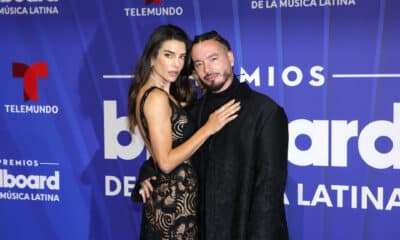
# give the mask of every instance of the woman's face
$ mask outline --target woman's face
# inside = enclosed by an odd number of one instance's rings
[[[185,43],[177,40],[168,40],[163,42],[159,50],[156,58],[152,59],[153,72],[152,73],[153,77],[162,81],[170,83],[176,81],[176,80],[184,66],[186,55],[186,47]]]

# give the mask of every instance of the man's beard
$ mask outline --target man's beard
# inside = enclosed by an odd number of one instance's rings
[[[222,88],[223,88],[226,82],[233,77],[233,76],[232,72],[229,72],[225,71],[222,76],[223,77],[223,81],[221,83],[215,84],[214,83],[208,84],[204,82],[202,83],[204,84],[206,89],[207,89],[207,92],[217,92]]]

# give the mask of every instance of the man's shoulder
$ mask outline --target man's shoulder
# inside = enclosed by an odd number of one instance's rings
[[[247,101],[252,105],[257,107],[258,108],[270,109],[272,111],[277,109],[282,107],[273,99],[269,96],[265,94],[259,92],[255,90],[250,88],[246,83],[241,83],[241,91],[245,96]]]

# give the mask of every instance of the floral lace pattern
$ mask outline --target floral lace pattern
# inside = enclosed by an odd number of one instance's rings
[[[143,208],[143,214],[141,235],[141,239],[152,240],[160,239],[193,240],[197,239],[198,230],[197,225],[196,211],[197,199],[197,181],[190,160],[186,160],[176,168],[170,174],[165,174],[160,171],[156,179],[153,183],[154,187],[151,198],[146,202]],[[188,138],[193,132],[193,126],[189,120],[185,111],[170,99],[170,104],[172,111],[171,121],[173,146],[177,146]],[[148,132],[146,121],[143,112],[144,101],[150,91],[156,88],[150,88],[144,94],[141,101],[141,116],[142,124],[146,133]]]

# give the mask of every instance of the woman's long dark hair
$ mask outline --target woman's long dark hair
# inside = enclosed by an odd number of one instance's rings
[[[170,94],[180,103],[184,102],[190,104],[196,97],[194,88],[189,79],[191,73],[190,60],[190,51],[191,43],[187,34],[180,28],[174,25],[169,24],[167,25],[162,25],[156,28],[151,35],[137,64],[135,70],[135,76],[129,89],[128,106],[129,127],[131,132],[134,132],[134,129],[137,124],[136,117],[136,102],[139,91],[148,80],[152,71],[151,60],[157,57],[159,50],[164,42],[168,40],[175,40],[183,42],[186,47],[186,54],[187,54],[183,68],[177,79],[170,87]]]

